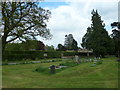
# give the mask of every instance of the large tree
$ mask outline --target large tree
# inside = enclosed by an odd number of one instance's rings
[[[117,27],[117,29],[113,29],[112,32],[113,32],[111,36],[112,36],[115,43],[115,52],[116,54],[119,58],[120,60],[120,22],[115,22],[111,24],[112,28]]]
[[[67,35],[65,35],[65,39],[64,46],[67,50],[77,50],[78,49],[77,42],[73,37],[73,35],[71,34]]]
[[[45,38],[47,39],[51,38],[52,34],[51,36],[49,29],[47,29],[46,21],[48,20],[51,14],[52,13],[48,10],[42,9],[44,8],[39,7],[39,3],[35,2],[0,2],[1,10],[1,15],[2,13],[0,23],[1,23],[0,26],[2,29],[1,33],[0,31],[0,35],[2,38],[2,47],[3,51],[4,51],[6,44],[13,41],[18,39],[24,41],[30,39],[34,39],[32,40],[36,39],[36,36],[40,36]]]
[[[82,45],[81,43],[82,47],[83,47],[87,49],[93,49],[93,51],[96,56],[100,56],[105,57],[103,56],[111,51],[111,50],[114,51],[114,44],[112,40],[108,34],[109,33],[105,30],[104,26],[105,28],[105,25],[101,19],[101,16],[98,14],[97,9],[95,12],[93,9],[92,14],[92,20],[91,18],[92,22],[91,27],[88,27],[87,29],[87,33],[83,36],[82,41]]]

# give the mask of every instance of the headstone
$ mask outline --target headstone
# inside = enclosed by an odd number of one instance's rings
[[[47,53],[44,53],[44,57],[47,57]]]
[[[80,59],[78,55],[75,55],[75,61],[78,65],[80,63]]]
[[[88,60],[91,62],[92,62],[92,59]]]
[[[100,60],[100,57],[97,58]]]
[[[94,62],[94,64],[97,64],[97,59],[95,57]]]
[[[50,73],[53,73],[51,74],[55,73],[55,65],[51,65],[53,66],[50,66]]]
[[[89,53],[87,53],[88,58],[89,57]]]
[[[61,58],[63,58],[63,52],[61,55]]]

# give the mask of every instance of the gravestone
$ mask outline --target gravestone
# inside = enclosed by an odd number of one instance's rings
[[[92,59],[89,59],[90,62],[92,62]]]
[[[44,53],[44,57],[47,57],[47,53]]]
[[[53,73],[51,74],[55,73],[55,65],[51,65],[50,68],[50,73]]]
[[[97,60],[98,61],[96,57],[94,60],[94,64],[97,64]]]
[[[75,55],[75,61],[77,64],[81,63],[80,59],[78,55]]]

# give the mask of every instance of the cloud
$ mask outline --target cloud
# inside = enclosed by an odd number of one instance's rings
[[[51,10],[52,14],[52,19],[51,17],[48,23],[48,27],[53,35],[53,39],[49,41],[43,41],[45,44],[50,45],[54,45],[56,48],[59,43],[64,44],[64,39],[66,34],[73,34],[73,38],[74,37],[76,41],[77,40],[79,47],[82,40],[83,35],[87,32],[86,31],[87,27],[91,25],[91,12],[93,9],[97,9],[99,14],[101,15],[102,20],[104,20],[107,29],[110,29],[110,26],[111,23],[117,20],[117,2],[95,2],[88,1],[84,2],[69,2],[69,4],[60,6],[56,8],[52,8],[46,7],[49,8]],[[107,32],[111,33],[111,31],[110,30]]]

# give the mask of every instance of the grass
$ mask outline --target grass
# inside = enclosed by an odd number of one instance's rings
[[[3,69],[2,72],[3,75],[2,80],[3,78],[2,87],[5,88],[117,88],[118,86],[118,62],[114,61],[116,60],[116,57],[109,57],[102,59],[104,64],[97,65],[93,67],[91,67],[92,62],[91,62],[80,64],[76,66],[65,69],[53,75],[45,74],[38,72],[33,71],[38,67],[48,67],[51,65],[59,65],[60,63],[64,63],[64,61],[52,62],[48,63],[30,64],[12,65],[5,65],[1,68]]]

